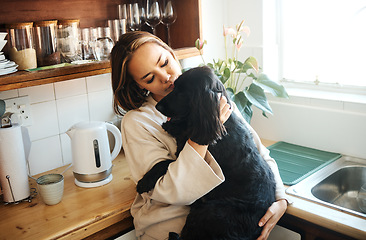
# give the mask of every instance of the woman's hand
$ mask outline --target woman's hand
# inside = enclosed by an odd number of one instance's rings
[[[272,204],[269,208],[264,216],[260,219],[259,224],[260,227],[264,226],[262,230],[261,235],[256,239],[259,240],[266,240],[274,227],[283,215],[285,212],[287,208],[287,201],[284,199],[280,199]]]
[[[223,125],[226,122],[230,116],[232,112],[232,110],[225,96],[221,96],[220,101],[220,120]]]

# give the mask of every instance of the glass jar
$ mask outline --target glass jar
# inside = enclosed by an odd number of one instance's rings
[[[82,29],[81,30],[81,41],[82,59],[85,60],[95,60],[94,51],[94,43],[91,39],[90,29],[88,28],[84,28]]]
[[[105,60],[109,59],[111,51],[114,45],[114,43],[112,39],[111,40],[110,28],[108,27],[103,27],[105,28],[99,27],[98,30],[98,37],[95,46],[95,51],[96,59],[99,60]]]
[[[61,56],[61,62],[70,62],[82,59],[80,42],[79,35],[79,20],[58,20],[57,35],[57,47],[60,52]]]
[[[9,58],[17,64],[19,70],[23,70],[28,69],[37,68],[37,62],[36,51],[34,46],[33,33],[33,22],[28,22],[24,23],[15,23],[6,25],[7,30],[9,38],[10,47],[9,54]]]
[[[60,63],[60,52],[57,51],[56,34],[57,20],[52,20],[46,21],[35,22],[34,25],[35,46],[37,55],[37,61],[38,67],[52,65]]]

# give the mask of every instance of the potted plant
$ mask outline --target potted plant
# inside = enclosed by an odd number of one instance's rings
[[[243,44],[244,40],[242,34],[243,33],[249,36],[250,32],[249,27],[242,25],[244,24],[244,20],[234,28],[223,26],[223,34],[225,42],[225,47],[226,59],[221,59],[213,60],[213,63],[206,64],[202,55],[202,50],[207,41],[203,41],[199,39],[196,40],[195,45],[199,51],[204,64],[212,68],[226,88],[231,99],[237,106],[239,110],[249,124],[253,114],[252,105],[254,105],[262,111],[263,116],[267,117],[268,113],[273,114],[272,110],[267,100],[265,93],[266,90],[276,97],[288,98],[288,94],[283,86],[269,79],[267,75],[261,72],[256,59],[250,55],[244,62],[238,61],[238,54]],[[232,49],[231,56],[229,56],[228,49],[228,40],[230,40]]]

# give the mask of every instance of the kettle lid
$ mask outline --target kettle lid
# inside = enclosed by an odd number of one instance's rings
[[[85,121],[77,123],[72,127],[78,129],[83,129],[96,128],[102,126],[103,126],[104,122],[96,121]]]

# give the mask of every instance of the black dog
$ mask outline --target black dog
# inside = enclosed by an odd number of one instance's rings
[[[177,156],[188,139],[202,145],[209,145],[209,150],[220,166],[225,176],[225,181],[203,197],[191,205],[191,209],[181,234],[181,240],[238,240],[255,239],[261,234],[261,229],[258,225],[260,219],[275,200],[275,183],[272,171],[269,166],[260,155],[249,131],[239,117],[234,112],[223,126],[220,121],[219,99],[220,93],[229,99],[224,87],[212,70],[207,67],[198,67],[190,70],[182,74],[175,82],[174,90],[159,102],[156,107],[162,113],[171,119],[163,124],[163,128],[177,140]],[[153,189],[157,180],[166,173],[170,161],[164,161],[157,164],[138,182],[137,191],[142,193]]]

